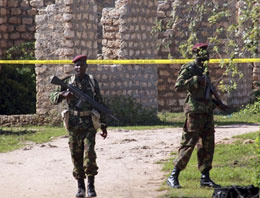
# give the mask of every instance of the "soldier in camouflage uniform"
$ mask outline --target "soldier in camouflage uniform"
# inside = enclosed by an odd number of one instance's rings
[[[196,55],[196,59],[195,61],[182,66],[177,79],[175,86],[176,91],[187,91],[187,94],[184,105],[184,111],[186,118],[181,141],[181,145],[179,149],[178,156],[175,161],[173,171],[167,181],[168,185],[174,188],[181,188],[178,179],[179,174],[186,166],[188,162],[196,144],[197,144],[197,148],[198,168],[201,173],[200,186],[215,187],[220,187],[212,181],[209,176],[209,172],[212,167],[212,163],[215,143],[214,140],[214,128],[213,111],[216,106],[213,101],[211,94],[209,99],[205,99],[206,81],[205,76],[209,75],[205,68],[204,64],[209,60],[208,45],[205,43],[198,43],[191,49]]]
[[[56,104],[60,103],[63,99],[67,99],[68,107],[67,115],[69,116],[67,129],[69,133],[69,144],[73,166],[74,164],[73,175],[78,183],[78,192],[75,197],[85,197],[85,184],[84,180],[88,175],[88,197],[95,197],[96,195],[94,184],[94,177],[97,173],[98,167],[96,163],[95,143],[96,131],[93,125],[92,118],[92,113],[93,107],[89,103],[85,102],[79,110],[76,106],[78,100],[74,97],[72,93],[67,90],[63,90],[60,86],[56,91],[52,93],[50,99],[52,104]],[[73,59],[75,74],[67,77],[63,80],[66,84],[71,84],[79,89],[99,103],[104,105],[102,99],[97,81],[92,76],[85,73],[87,67],[86,60],[86,56],[82,55],[78,55]],[[105,139],[107,135],[105,115],[100,111],[101,130],[102,130],[101,136]]]

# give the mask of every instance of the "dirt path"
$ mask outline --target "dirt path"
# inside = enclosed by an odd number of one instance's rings
[[[161,165],[156,162],[169,158],[171,151],[176,150],[179,144],[182,129],[178,128],[170,129],[164,129],[140,131],[109,131],[109,137],[104,141],[98,134],[96,148],[98,157],[99,173],[96,178],[96,189],[98,197],[107,198],[153,198],[158,196],[161,192],[156,191],[161,184],[165,179],[161,170]],[[39,145],[12,152],[0,154],[0,197],[7,198],[73,198],[77,189],[76,182],[71,175],[72,166],[67,143],[67,138],[60,138],[49,143]],[[226,138],[230,138],[234,135],[257,131],[259,130],[258,125],[234,125],[230,126],[216,127],[216,141],[218,142]]]

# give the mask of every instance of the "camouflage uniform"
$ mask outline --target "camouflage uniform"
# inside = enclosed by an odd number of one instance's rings
[[[179,73],[175,86],[176,90],[179,91],[187,90],[187,96],[185,100],[184,107],[184,112],[186,116],[185,124],[184,125],[181,143],[179,150],[178,156],[175,161],[175,165],[179,170],[183,170],[186,166],[188,162],[196,144],[197,144],[197,147],[198,168],[202,173],[205,169],[209,171],[212,167],[212,163],[214,151],[215,144],[214,139],[214,131],[213,110],[215,107],[211,97],[207,101],[205,98],[205,91],[206,87],[201,85],[198,79],[198,76],[208,75],[208,73],[204,74],[204,68],[197,66],[196,62],[192,62],[185,65],[183,65]]]
[[[79,112],[76,106],[78,100],[74,97],[67,101],[68,105],[69,113],[69,129],[68,127],[69,135],[69,145],[71,153],[72,161],[74,166],[73,175],[76,179],[84,179],[87,177],[85,175],[91,176],[95,176],[97,173],[98,167],[96,163],[95,140],[96,135],[96,131],[93,126],[90,112],[93,108],[89,103],[85,102]],[[68,77],[63,80],[65,83],[72,84],[73,86],[78,88],[89,96],[95,99],[99,103],[104,105],[102,99],[97,81],[95,79],[91,80],[89,75],[85,74],[84,78],[81,80],[74,75]],[[59,104],[62,100],[59,93],[66,90],[62,90],[59,86],[56,92],[52,93],[50,99],[53,104]],[[101,128],[106,126],[105,114],[101,113]]]

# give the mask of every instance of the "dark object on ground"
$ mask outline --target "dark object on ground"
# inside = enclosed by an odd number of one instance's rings
[[[259,188],[252,185],[248,185],[250,186],[229,186],[217,188],[215,188],[213,193],[212,198],[259,198]]]

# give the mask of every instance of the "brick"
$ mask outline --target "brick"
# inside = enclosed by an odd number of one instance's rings
[[[0,13],[1,17],[5,16],[8,12],[5,8],[0,8]]]
[[[0,24],[5,24],[7,21],[7,17],[1,17],[0,20]]]
[[[11,11],[11,15],[20,15],[21,13],[21,9],[19,8],[12,8]]]
[[[21,24],[21,19],[17,17],[10,17],[12,18],[8,18],[10,19],[8,20],[10,24]]]
[[[11,0],[8,0],[7,2],[7,6],[10,7],[17,7],[18,6],[18,2],[20,1]]]
[[[29,16],[35,16],[37,13],[37,9],[33,9],[35,8],[28,10],[27,13]]]
[[[14,33],[10,34],[10,39],[14,39],[13,40],[21,38],[20,37],[20,33]]]
[[[26,24],[30,25],[33,24],[33,19],[31,18],[23,18],[22,20],[22,24]]]
[[[16,31],[21,32],[25,32],[26,30],[26,26],[25,25],[21,25],[16,27]]]
[[[7,30],[7,25],[0,25],[0,32],[6,32]]]
[[[21,35],[21,39],[22,38],[26,40],[32,40],[34,36],[30,33],[22,33]]]

